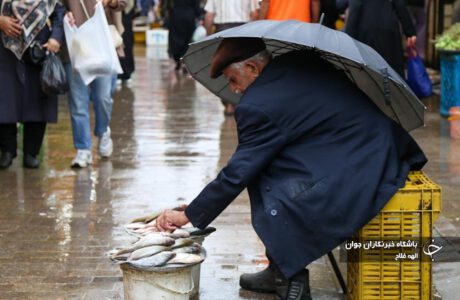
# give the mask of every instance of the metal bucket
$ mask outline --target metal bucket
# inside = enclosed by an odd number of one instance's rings
[[[198,266],[186,266],[178,268],[174,268],[153,270],[142,270],[136,269],[125,264],[120,265],[123,272],[124,300],[160,299],[169,300],[187,300],[189,299],[194,288],[194,282],[192,278],[192,268]]]
[[[201,263],[197,264],[192,267],[192,276],[194,288],[192,290],[190,294],[191,297],[197,296],[199,293],[200,281]],[[206,236],[202,236],[192,237],[193,240],[197,243],[201,245],[207,235]]]

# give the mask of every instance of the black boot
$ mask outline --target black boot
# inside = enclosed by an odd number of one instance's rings
[[[277,300],[311,300],[309,281],[309,273],[307,269],[305,269],[293,276],[290,280],[282,279],[277,279],[276,284],[276,288]]]
[[[12,163],[13,160],[16,156],[16,154],[11,152],[3,151],[1,156],[0,159],[0,169],[5,169],[9,167]]]
[[[276,275],[276,272],[273,265],[270,263],[267,268],[259,272],[250,274],[242,274],[239,281],[241,288],[251,291],[262,293],[275,293],[276,289],[275,279]]]
[[[26,168],[35,169],[39,167],[39,163],[38,159],[35,159],[37,158],[29,154],[27,154],[25,152],[23,162],[23,166]]]

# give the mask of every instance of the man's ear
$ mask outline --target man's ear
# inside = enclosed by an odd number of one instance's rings
[[[245,61],[244,67],[247,74],[248,75],[252,78],[257,78],[260,74],[260,70],[258,65],[253,61],[247,61],[246,63]]]

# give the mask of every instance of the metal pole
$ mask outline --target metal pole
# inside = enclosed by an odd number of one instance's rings
[[[339,268],[338,267],[336,260],[332,252],[331,251],[327,253],[329,259],[335,274],[338,280],[344,294],[346,295],[348,291],[347,292],[347,287]]]

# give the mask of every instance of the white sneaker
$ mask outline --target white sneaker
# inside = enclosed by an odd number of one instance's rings
[[[78,149],[77,152],[76,156],[72,161],[71,167],[74,168],[84,168],[91,164],[92,164],[92,154],[90,150],[82,150]]]
[[[99,138],[98,151],[100,156],[103,157],[110,157],[113,151],[113,143],[110,134],[111,132],[109,127],[108,127],[106,132]]]

